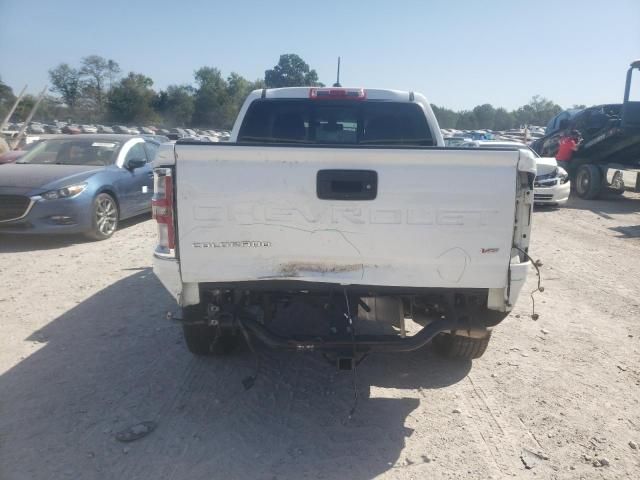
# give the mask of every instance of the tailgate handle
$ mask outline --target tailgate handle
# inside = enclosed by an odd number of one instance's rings
[[[350,170],[332,169],[330,170],[319,170],[317,174],[317,195],[319,199],[332,200],[372,200],[376,198],[377,194],[378,179],[377,172],[372,170]]]

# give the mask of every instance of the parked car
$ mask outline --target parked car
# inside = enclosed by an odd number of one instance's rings
[[[10,137],[16,134],[20,131],[20,127],[18,126],[14,123],[9,123],[1,133],[0,131],[0,135],[7,136],[5,137]]]
[[[187,132],[183,129],[179,128],[174,128],[170,130],[169,134],[166,134],[168,138],[172,140],[176,140],[180,138],[183,138],[188,136]]]
[[[153,205],[158,231],[153,270],[181,306],[185,343],[194,355],[227,354],[241,338],[254,338],[274,348],[328,352],[341,368],[351,368],[367,353],[378,351],[397,353],[420,349],[433,340],[443,355],[469,359],[483,355],[493,328],[509,314],[525,282],[530,264],[528,253],[535,160],[531,151],[515,147],[499,152],[446,148],[428,100],[422,94],[389,90],[299,87],[252,91],[242,107],[229,142],[209,143],[186,138],[161,146],[154,164],[156,190]],[[278,311],[292,305],[321,313],[311,330],[296,331],[297,321],[278,325]],[[405,327],[406,316],[424,327],[413,335]]]
[[[81,128],[77,125],[73,124],[68,124],[70,125],[65,125],[62,129],[62,133],[67,134],[78,134],[82,133],[82,132]]]
[[[450,147],[457,147],[467,142],[470,142],[472,139],[468,137],[457,137],[453,136],[455,137],[444,137],[444,140],[445,146]]]
[[[25,150],[18,149],[16,150],[12,150],[1,155],[0,156],[0,165],[11,163],[13,163],[26,153]]]
[[[519,148],[528,150],[535,156],[537,171],[534,183],[534,203],[540,205],[547,205],[560,206],[566,204],[569,198],[571,189],[569,175],[562,167],[558,166],[556,159],[553,157],[541,157],[531,148],[525,144],[519,142],[509,141],[473,141],[466,142],[460,147],[491,148]]]
[[[92,125],[81,125],[81,129],[82,133],[93,134],[98,133],[98,128]]]
[[[212,142],[216,143],[220,141],[220,140],[217,136],[209,135],[199,135],[199,136],[195,138],[200,141],[207,142]]]
[[[154,142],[158,144],[163,144],[161,143],[169,142],[170,140],[167,136],[161,135],[152,134],[150,135],[142,135],[140,136],[146,140]]]
[[[55,125],[45,125],[44,128],[46,133],[51,134],[62,134],[62,128],[59,127]]]
[[[130,134],[130,130],[128,127],[120,125],[114,125],[112,128],[115,133],[120,134]]]
[[[46,133],[45,129],[43,125],[38,123],[32,123],[27,129],[28,132],[32,134],[42,134]]]
[[[86,135],[79,136],[61,136],[44,140],[20,158],[16,163],[2,166],[0,176],[0,233],[45,234],[65,233],[70,234],[82,233],[93,239],[100,240],[108,238],[114,233],[120,220],[150,211],[153,188],[151,164],[159,143],[151,141],[147,142],[141,137],[118,135]]]
[[[14,163],[26,153],[30,150],[36,146],[39,140],[37,140],[27,143],[26,139],[22,139],[18,147],[14,150],[9,151],[2,155],[0,155],[0,165],[10,163]]]

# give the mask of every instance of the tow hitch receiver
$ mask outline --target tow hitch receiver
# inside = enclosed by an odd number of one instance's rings
[[[353,370],[353,369],[355,365],[354,359],[351,357],[338,357],[337,362],[337,368],[340,370]]]

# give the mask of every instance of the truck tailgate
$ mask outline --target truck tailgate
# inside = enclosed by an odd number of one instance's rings
[[[473,149],[346,148],[177,144],[176,149],[176,187],[178,248],[183,282],[226,282],[268,280],[292,280],[362,285],[458,288],[498,288],[506,286],[514,226],[518,151],[496,151]],[[375,199],[319,199],[318,172],[322,170],[374,171],[377,175]],[[338,195],[343,191],[349,192],[353,184],[338,181],[334,186]]]

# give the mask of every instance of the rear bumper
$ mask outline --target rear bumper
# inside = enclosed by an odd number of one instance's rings
[[[511,264],[510,267],[510,286],[508,294],[508,304],[511,306],[515,305],[522,289],[526,281],[531,264],[530,260],[523,263]]]
[[[153,259],[153,271],[165,288],[182,307],[199,303],[201,286],[209,290],[216,288],[235,289],[269,292],[295,291],[322,292],[331,291],[345,287],[332,283],[310,282],[295,280],[267,280],[214,283],[183,283],[180,271],[180,265],[177,259],[154,254]],[[515,304],[526,280],[531,262],[510,264],[510,284],[508,288],[489,288],[489,309],[504,312],[509,311],[511,306]],[[461,292],[469,292],[487,290],[482,288],[472,289],[431,288],[358,285],[350,285],[346,287],[350,293],[364,296],[377,295],[418,295],[428,293],[445,293],[454,290]]]
[[[179,304],[183,286],[180,273],[179,263],[177,259],[173,258],[166,258],[154,253],[153,258],[153,271],[167,291],[171,294]]]

